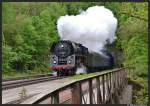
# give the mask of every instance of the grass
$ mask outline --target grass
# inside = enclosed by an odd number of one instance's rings
[[[81,79],[90,77],[94,76],[98,74],[100,74],[104,73],[102,74],[107,73],[113,71],[113,69],[109,69],[109,70],[102,71],[91,73],[78,75],[75,75],[69,78],[75,80],[80,80]],[[119,68],[118,67],[118,69],[119,69]],[[116,70],[116,69],[115,68],[115,70]]]
[[[51,73],[51,71],[47,72],[49,71],[35,71],[37,70],[31,71],[32,70],[24,71],[16,71],[12,70],[14,71],[3,72],[2,75],[3,80],[4,79],[15,78],[19,77],[32,76],[36,75],[45,74]]]
[[[96,75],[96,73],[89,73],[91,74],[87,74],[75,75],[71,77],[70,78],[70,79],[75,80],[79,80],[85,78],[91,77]]]

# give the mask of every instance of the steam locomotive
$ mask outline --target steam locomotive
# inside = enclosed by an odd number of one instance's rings
[[[103,53],[98,53],[91,51],[87,50],[89,49],[87,48],[81,44],[77,43],[67,40],[60,40],[60,41],[53,43],[50,49],[51,53],[52,53],[50,57],[50,63],[52,70],[53,70],[58,73],[57,74],[58,76],[69,75],[74,75],[77,69],[78,68],[83,66],[86,67],[88,73],[112,68],[114,65],[114,61],[113,57],[110,52],[106,51],[108,50],[104,50],[100,51]]]

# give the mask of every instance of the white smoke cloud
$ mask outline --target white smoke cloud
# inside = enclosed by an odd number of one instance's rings
[[[85,66],[83,65],[79,66],[81,67],[77,67],[76,72],[76,74],[80,74],[87,73],[87,70]]]
[[[103,6],[92,6],[94,7],[89,7],[86,11],[82,11],[80,14],[76,15],[71,15],[61,16],[57,21],[57,27],[60,38],[64,40],[70,40],[82,44],[91,50],[96,52],[100,52],[100,51],[104,46],[107,42],[105,41],[108,40],[110,44],[111,43],[116,39],[115,33],[117,26],[117,20],[114,16],[112,12],[108,9],[107,9]]]

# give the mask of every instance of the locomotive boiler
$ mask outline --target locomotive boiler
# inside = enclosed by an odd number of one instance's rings
[[[67,40],[60,40],[60,41],[53,43],[50,50],[52,54],[51,53],[50,60],[51,69],[56,72],[58,76],[67,75],[74,75],[77,69],[77,68],[82,66],[86,67],[88,73],[89,72],[99,71],[102,70],[112,68],[114,64],[113,57],[110,53],[106,50],[101,51],[101,53],[97,53],[92,51],[89,51],[88,48],[87,48],[81,44],[77,43]]]

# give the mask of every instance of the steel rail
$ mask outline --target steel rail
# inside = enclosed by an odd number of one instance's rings
[[[9,78],[5,79],[3,77],[2,82],[4,82],[13,81],[25,79],[36,78],[47,76],[53,76],[50,74],[41,74],[37,75],[25,76],[13,78]]]
[[[41,82],[52,81],[53,80],[65,78],[65,76],[63,77],[49,76],[43,76],[45,77],[41,76],[39,78],[39,76],[36,78],[37,77],[33,78],[19,79],[11,81],[6,81],[2,82],[2,90],[5,90],[19,87],[28,85],[33,84],[40,83]]]

